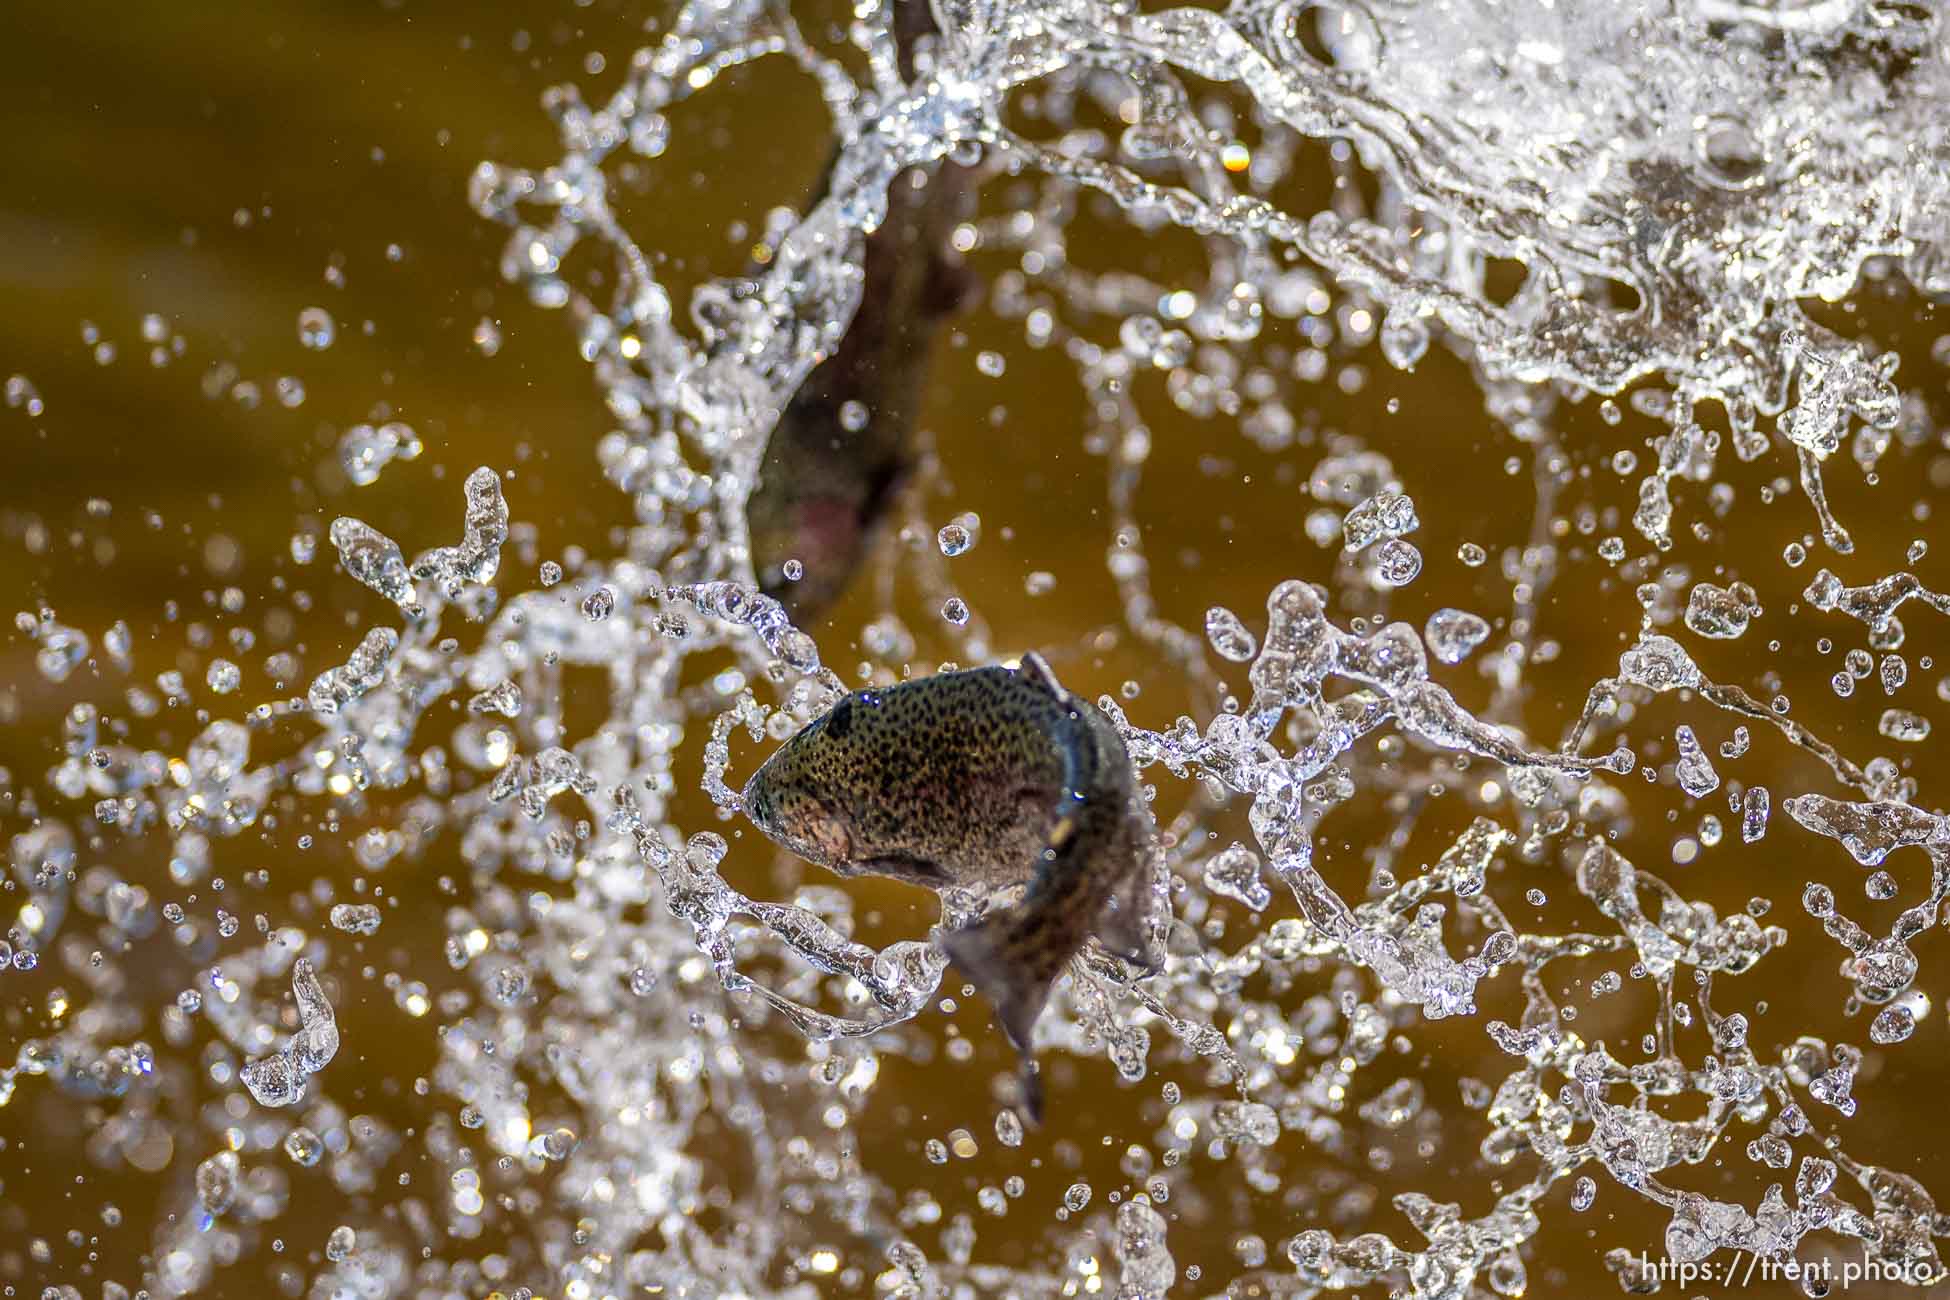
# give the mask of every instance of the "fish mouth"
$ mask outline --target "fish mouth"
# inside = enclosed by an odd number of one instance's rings
[[[765,767],[761,766],[744,784],[740,792],[740,804],[745,815],[757,828],[769,835],[775,834],[776,828],[771,803],[761,784]]]

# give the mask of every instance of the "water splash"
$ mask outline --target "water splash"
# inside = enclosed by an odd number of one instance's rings
[[[548,1293],[811,1294],[825,1284],[911,1297],[1005,1290],[1161,1296],[1192,1274],[1161,1205],[1205,1215],[1192,1156],[1231,1161],[1255,1193],[1281,1190],[1282,1158],[1304,1145],[1367,1177],[1396,1132],[1434,1143],[1444,1120],[1395,1047],[1462,1027],[1505,1057],[1503,1078],[1460,1088],[1487,1168],[1468,1209],[1413,1191],[1392,1200],[1419,1240],[1288,1216],[1280,1249],[1240,1236],[1235,1274],[1303,1288],[1518,1294],[1556,1182],[1586,1211],[1604,1185],[1662,1207],[1667,1256],[1788,1255],[1811,1233],[1843,1236],[1918,1285],[1943,1280],[1934,1202],[1910,1176],[1851,1158],[1802,1106],[1846,1118],[1871,1101],[1864,1051],[1715,1006],[1790,940],[1761,907],[1721,915],[1614,848],[1650,785],[1696,802],[1721,788],[1748,844],[1768,833],[1770,791],[1716,771],[1700,733],[1724,714],[1766,725],[1849,798],[1805,788],[1780,799],[1793,824],[1872,867],[1907,849],[1930,858],[1931,886],[1879,939],[1812,884],[1803,906],[1846,954],[1841,972],[1877,1050],[1906,1042],[1929,1009],[1912,948],[1950,891],[1950,836],[1895,760],[1852,761],[1788,706],[1710,676],[1701,658],[1795,596],[1756,577],[1696,583],[1670,555],[1731,502],[1720,461],[1789,456],[1828,548],[1853,554],[1821,473],[1845,445],[1868,476],[1894,443],[1928,442],[1894,384],[1895,360],[1817,324],[1811,305],[1898,271],[1920,296],[1950,295],[1950,75],[1935,14],[1882,5],[1324,6],[1265,3],[1147,12],[1080,1],[939,4],[929,34],[873,0],[829,49],[775,5],[687,3],[601,107],[551,91],[563,156],[540,170],[482,163],[470,200],[509,231],[500,269],[537,304],[566,311],[616,425],[595,450],[638,521],[622,545],[503,595],[510,512],[494,469],[467,476],[460,541],[418,554],[350,515],[328,529],[341,568],[392,606],[295,700],[202,721],[179,757],[105,737],[92,705],[69,713],[51,786],[67,806],[9,844],[20,904],[3,956],[23,972],[50,954],[87,983],[90,1006],[0,1068],[0,1104],[37,1082],[116,1109],[95,1149],[141,1169],[159,1130],[206,1155],[159,1222],[148,1287],[191,1294],[284,1207],[287,1162],[362,1196],[402,1148],[438,1171],[411,1224],[330,1229],[316,1287],[371,1296],[531,1281]],[[693,759],[716,811],[736,815],[735,751],[803,726],[846,689],[816,640],[756,585],[747,515],[771,426],[862,310],[862,250],[897,176],[948,162],[1019,182],[1005,208],[956,227],[957,245],[1009,258],[990,307],[1073,367],[1090,409],[1084,445],[1108,462],[1106,569],[1134,641],[1187,686],[1194,713],[1168,720],[1105,696],[1139,766],[1186,805],[1165,836],[1171,958],[1147,980],[1098,955],[1078,960],[1052,1012],[1055,1050],[1106,1057],[1129,1085],[1171,1071],[1113,1208],[1073,1181],[1041,1236],[1011,1230],[986,1260],[974,1220],[861,1158],[883,1068],[929,1057],[946,959],[924,939],[865,944],[852,896],[823,881],[771,900],[728,883],[726,838],[677,822]],[[1304,393],[1369,342],[1397,370],[1458,356],[1536,465],[1533,542],[1502,558],[1509,613],[1440,609],[1418,630],[1392,613],[1456,514],[1437,485],[1345,436],[1308,473],[1306,536],[1338,550],[1331,588],[1295,577],[1268,593],[1263,621],[1211,606],[1200,637],[1168,620],[1151,588],[1138,489],[1152,445],[1136,378],[1161,373],[1175,406],[1277,453],[1312,444]],[[363,870],[453,853],[466,883],[442,903],[447,973],[389,971],[385,991],[429,1051],[435,1122],[410,1136],[345,1108],[355,1092],[320,969],[348,980],[357,963],[306,932],[377,945],[383,912],[320,884],[249,938],[223,909],[177,902],[247,830],[309,843],[296,808],[357,820]],[[685,314],[610,200],[619,159],[656,164],[688,104],[757,59],[786,59],[816,83],[837,142],[824,197],[767,228],[751,275],[699,285]],[[1629,518],[1655,556],[1629,559],[1622,518],[1594,553],[1641,576],[1638,632],[1555,748],[1519,725],[1546,652],[1544,594],[1567,559],[1564,459],[1563,403],[1625,393],[1663,429]],[[1078,205],[1093,193],[1138,227],[1197,235],[1205,264],[1183,281],[1088,271]],[[63,942],[79,913],[127,946],[176,944],[203,968],[158,1006]],[[1013,642],[948,588],[942,567],[978,535],[961,521],[920,531],[913,578],[969,661]],[[1822,568],[1802,598],[1862,622],[1877,652],[1901,646],[1900,604],[1950,605],[1906,570],[1851,588]],[[1653,1008],[1634,1064],[1575,1029],[1569,971],[1616,995],[1622,966]],[[1749,1162],[1798,1174],[1741,1205],[1686,1188],[1688,1170],[1750,1130]],[[47,682],[66,684],[95,643],[45,609],[15,620]],[[1363,882],[1330,879],[1324,827],[1377,803],[1386,822]],[[888,600],[860,639],[869,681],[908,670],[916,640]],[[354,484],[418,449],[410,429],[352,429],[339,451]],[[149,833],[169,839],[169,900],[117,872],[108,846]],[[1571,882],[1576,920],[1517,921],[1518,879]],[[1420,818],[1451,798],[1471,812],[1432,864],[1404,855]],[[564,674],[585,669],[606,683],[598,723],[570,723]],[[209,1113],[162,1116],[156,1036],[187,1094]],[[1308,160],[1323,141],[1344,185],[1307,209]],[[1468,675],[1436,680],[1478,652],[1490,702],[1466,708]],[[1244,806],[1254,848],[1211,829],[1228,803]],[[332,320],[309,308],[298,324],[306,348],[331,346]],[[608,258],[600,289],[571,268],[579,248]],[[1683,708],[1670,751],[1642,715]],[[15,376],[7,404],[41,417],[39,391]],[[127,629],[101,637],[115,669],[130,672]],[[1756,743],[1742,724],[1718,752],[1736,765]],[[1005,1149],[1026,1142],[1007,1108],[993,1124]],[[1884,719],[1885,739],[1922,740],[1917,722]],[[406,1252],[444,1228],[437,1259]],[[189,698],[176,667],[156,687]]]

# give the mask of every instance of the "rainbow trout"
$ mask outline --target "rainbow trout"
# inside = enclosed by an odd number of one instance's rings
[[[945,162],[931,169],[914,168],[897,175],[889,190],[886,217],[864,243],[862,296],[855,314],[834,353],[812,372],[787,406],[771,436],[747,510],[754,565],[761,590],[781,602],[802,625],[837,599],[864,557],[877,525],[897,497],[917,458],[915,431],[934,339],[942,322],[973,298],[976,283],[951,246],[952,231],[973,213],[977,173],[968,166]],[[915,45],[936,31],[925,0],[903,0],[894,7],[902,76],[913,78]],[[788,560],[799,560],[804,572],[795,582],[783,576]]]
[[[765,835],[795,853],[842,876],[881,875],[941,890],[957,885],[996,890],[1027,883],[1019,903],[991,908],[981,922],[946,934],[942,945],[953,964],[989,999],[1009,1040],[1025,1060],[1024,1103],[1032,1121],[1041,1118],[1041,1091],[1032,1066],[1031,1034],[1057,976],[1090,935],[1132,964],[1150,967],[1145,908],[1150,823],[1122,737],[1099,709],[1063,689],[1041,657],[1030,654],[1019,669],[987,666],[850,694],[783,744],[751,777],[743,792],[745,812]]]

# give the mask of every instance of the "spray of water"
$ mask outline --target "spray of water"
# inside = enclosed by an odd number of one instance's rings
[[[1806,1237],[1840,1239],[1919,1286],[1946,1277],[1934,1243],[1949,1225],[1895,1149],[1875,1165],[1843,1148],[1865,1051],[1898,1050],[1930,1010],[1912,947],[1950,895],[1950,830],[1892,758],[1853,759],[1774,700],[1711,679],[1693,655],[1781,605],[1813,634],[1867,630],[1833,684],[1845,696],[1874,670],[1891,698],[1908,678],[1898,606],[1950,608],[1911,574],[1866,568],[1822,487],[1844,448],[1861,473],[1935,436],[1920,400],[1896,387],[1896,360],[1816,324],[1808,306],[1899,275],[1921,297],[1950,295],[1950,45],[1928,8],[1859,2],[1557,5],[1258,2],[1158,10],[1087,0],[941,0],[930,33],[904,35],[885,1],[863,0],[829,48],[774,3],[692,0],[602,106],[553,91],[562,156],[537,170],[483,162],[470,201],[508,231],[502,274],[569,320],[615,423],[595,452],[637,518],[625,545],[527,584],[501,563],[511,524],[494,469],[467,476],[458,541],[418,553],[349,515],[328,528],[340,568],[397,608],[296,697],[210,721],[180,756],[141,749],[77,704],[39,822],[12,836],[11,966],[72,968],[85,1009],[18,1047],[0,1089],[56,1088],[105,1108],[100,1158],[137,1165],[158,1129],[203,1159],[169,1203],[141,1287],[188,1295],[263,1240],[305,1169],[359,1198],[404,1143],[436,1169],[398,1214],[332,1230],[313,1294],[781,1295],[1200,1294],[1240,1279],[1292,1296],[1381,1285],[1423,1298],[1522,1293],[1545,1211],[1621,1195],[1661,1207],[1665,1259],[1793,1255]],[[1105,1055],[1129,1084],[1169,1075],[1114,1196],[1071,1185],[1053,1227],[985,1229],[860,1154],[884,1060],[929,1057],[947,959],[924,937],[866,946],[848,894],[819,882],[767,899],[727,883],[727,840],[672,813],[688,763],[734,825],[737,768],[848,689],[755,571],[747,512],[772,428],[861,311],[865,241],[889,219],[889,185],[948,165],[1010,192],[954,229],[957,249],[1009,255],[985,307],[1070,363],[1091,414],[1085,444],[1110,462],[1108,568],[1132,635],[1202,702],[1176,720],[1103,698],[1163,809],[1169,960],[1144,979],[1099,953],[1078,958],[1040,1031],[1050,1052]],[[445,849],[467,874],[445,906],[446,986],[387,975],[407,1027],[427,1040],[435,1121],[405,1134],[349,1110],[360,1077],[330,1002],[390,914],[262,868],[298,900],[254,929],[157,899],[206,885],[224,841],[280,831],[301,804],[359,818],[362,869]],[[1447,348],[1535,462],[1535,544],[1502,557],[1507,607],[1439,610],[1420,630],[1387,614],[1443,529],[1440,489],[1361,441],[1303,429],[1303,392],[1367,344],[1402,371]],[[619,162],[654,166],[690,106],[755,59],[787,59],[817,84],[836,146],[823,195],[765,230],[751,275],[700,285],[683,312],[610,201]],[[1138,493],[1151,441],[1137,378],[1162,373],[1177,406],[1273,452],[1316,446],[1307,534],[1341,553],[1330,585],[1283,581],[1254,612],[1212,607],[1199,634],[1166,620],[1151,593]],[[1809,832],[1870,867],[1927,854],[1929,886],[1878,936],[1812,884],[1801,901],[1842,951],[1843,996],[1870,1043],[1829,1042],[1758,1018],[1786,934],[1761,901],[1722,916],[1614,848],[1651,784],[1727,810],[1743,841]],[[1595,552],[1641,577],[1642,626],[1559,743],[1523,733],[1544,603],[1571,531],[1561,413],[1630,389],[1631,406],[1663,427],[1628,522]],[[1324,1191],[1294,1199],[1280,1238],[1240,1237],[1230,1279],[1175,1263],[1170,1218],[1223,1215],[1199,1190],[1204,1162],[1230,1160],[1256,1194],[1276,1198],[1303,1150],[1340,1166],[1343,1209],[1390,1136],[1468,1126],[1481,1136],[1462,1205],[1413,1191],[1394,1199],[1414,1234],[1339,1234]],[[1728,512],[1726,459],[1790,461],[1830,559],[1806,588],[1691,581],[1659,557]],[[1092,265],[1075,232],[1093,194],[1126,223],[1198,236],[1201,274],[1172,285]],[[910,560],[966,663],[1019,648],[947,588],[941,563],[976,543],[971,519]],[[1441,1021],[1493,1045],[1506,1073],[1440,1102],[1416,1071]],[[391,424],[350,431],[339,451],[354,484],[413,470],[419,437]],[[1337,889],[1315,863],[1320,838],[1354,815],[1383,819],[1367,882]],[[1642,1039],[1582,1037],[1566,979],[1598,998],[1649,990]],[[91,633],[24,614],[41,675],[58,684],[97,653]],[[861,637],[866,681],[907,671],[915,642],[890,604]],[[124,968],[160,942],[194,954],[194,983],[159,1003]],[[1793,1177],[1743,1201],[1697,1191],[1713,1152]],[[1806,787],[1777,796],[1736,776],[1751,746],[1807,755]],[[1443,800],[1467,809],[1466,826],[1430,864],[1403,858],[1412,829]],[[113,849],[122,835],[168,839],[168,884],[123,879]],[[607,684],[600,722],[570,727],[564,681],[591,670]],[[1544,879],[1569,880],[1577,902],[1556,929],[1532,921]],[[1878,729],[1898,745],[1927,736],[1928,719],[1891,705]],[[1670,747],[1639,725],[1665,696],[1685,714]],[[990,1214],[1026,1216],[1016,1175],[980,1196]],[[1463,663],[1490,680],[1482,709],[1457,702]],[[1008,1105],[984,1118],[1005,1150],[1025,1141]],[[1246,809],[1251,845],[1212,832],[1224,808]],[[126,627],[99,634],[110,664],[129,667]],[[1639,1253],[1607,1260],[1629,1288],[1646,1282]],[[106,957],[81,935],[100,923],[127,942]],[[966,1128],[926,1154],[965,1157]],[[1725,834],[1707,812],[1693,850]],[[569,266],[595,255],[602,289]],[[42,402],[17,376],[8,405]]]

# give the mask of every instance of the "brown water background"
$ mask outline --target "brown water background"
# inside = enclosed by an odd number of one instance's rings
[[[596,475],[592,446],[610,425],[564,316],[530,307],[495,270],[504,235],[467,209],[466,176],[481,158],[539,166],[559,153],[538,95],[565,79],[605,96],[655,10],[639,3],[272,2],[260,4],[12,4],[0,16],[0,375],[26,374],[48,403],[40,418],[0,408],[0,611],[52,610],[93,635],[120,616],[135,630],[139,677],[174,667],[202,680],[191,626],[256,628],[240,702],[276,695],[259,666],[271,650],[296,650],[308,681],[386,612],[349,578],[291,562],[291,533],[351,511],[416,550],[456,534],[462,476],[480,463],[513,470],[508,503],[548,557],[578,542],[600,551],[628,509]],[[1390,608],[1416,624],[1443,604],[1504,616],[1510,595],[1496,563],[1469,570],[1454,555],[1465,539],[1498,554],[1530,534],[1529,452],[1489,419],[1467,370],[1439,348],[1409,377],[1365,354],[1366,387],[1309,394],[1310,443],[1274,456],[1255,450],[1231,422],[1175,414],[1159,382],[1141,395],[1157,439],[1138,510],[1163,612],[1192,627],[1215,602],[1255,617],[1280,579],[1327,580],[1335,557],[1304,537],[1305,479],[1331,429],[1360,435],[1393,458],[1420,507],[1426,571]],[[1119,610],[1105,574],[1104,462],[1081,447],[1082,399],[1063,359],[1023,348],[1019,326],[977,309],[937,357],[928,410],[944,470],[920,508],[934,524],[977,510],[984,540],[951,571],[1005,652],[1042,647],[1071,687],[1095,695],[1134,680],[1133,720],[1162,728],[1190,701],[1167,667],[1112,636]],[[979,1042],[981,1071],[889,1060],[862,1158],[898,1186],[928,1186],[950,1211],[973,1208],[976,1187],[1021,1172],[1031,1187],[1004,1221],[978,1217],[984,1257],[1043,1259],[1058,1197],[1073,1180],[1119,1188],[1118,1155],[1156,1129],[1162,1073],[1125,1088],[1103,1060],[1052,1060],[1051,1127],[1012,1152],[992,1142],[991,1076],[1008,1058],[978,1006],[955,1018]],[[1504,1069],[1475,1022],[1421,1033],[1397,1073],[1421,1073],[1448,1120],[1429,1158],[1398,1138],[1394,1174],[1338,1169],[1289,1132],[1272,1162],[1294,1191],[1254,1194],[1228,1166],[1194,1156],[1168,1211],[1176,1260],[1204,1271],[1182,1294],[1213,1294],[1240,1272],[1231,1242],[1248,1230],[1277,1245],[1312,1221],[1412,1235],[1384,1195],[1414,1186],[1483,1212],[1482,1119],[1455,1105],[1452,1079]],[[1688,868],[1670,863],[1670,842],[1697,822],[1669,789],[1649,789],[1626,855],[1724,911],[1765,895],[1792,942],[1721,996],[1768,999],[1757,1040],[1776,1022],[1866,1045],[1866,1022],[1843,1019],[1837,950],[1797,905],[1804,880],[1825,880],[1852,914],[1881,929],[1897,905],[1863,901],[1856,867],[1777,812],[1782,793],[1822,786],[1814,766],[1764,738],[1725,774],[1776,790],[1774,830],[1759,845],[1722,844]],[[674,281],[737,272],[767,207],[802,202],[824,161],[824,122],[809,86],[788,72],[760,67],[699,99],[628,213],[641,243],[670,253]],[[0,1116],[0,1282],[27,1296],[53,1281],[136,1283],[162,1191],[206,1153],[178,1150],[161,1176],[91,1167],[80,1141],[100,1116],[30,1079]],[[1859,626],[1786,608],[1826,554],[1791,573],[1781,550],[1814,529],[1807,503],[1789,491],[1762,505],[1762,485],[1793,468],[1779,453],[1751,466],[1722,459],[1740,504],[1708,542],[1684,536],[1670,558],[1715,581],[1753,580],[1768,610],[1744,640],[1698,650],[1707,674],[1766,695],[1771,670],[1803,720],[1859,761],[1893,748],[1874,734],[1883,699],[1872,683],[1842,702],[1825,685]],[[1563,502],[1620,514],[1570,553],[1539,617],[1562,653],[1533,669],[1529,732],[1554,741],[1638,626],[1631,584],[1594,556],[1596,535],[1627,534],[1637,478],[1608,468],[1620,447],[1648,456],[1642,422],[1610,428],[1587,401],[1559,420],[1578,478]],[[1946,943],[1935,929],[1914,945],[1939,1009],[1898,1049],[1868,1049],[1857,1118],[1832,1124],[1856,1155],[1942,1182]],[[349,961],[333,974],[342,1033],[334,1088],[406,1128],[447,1102],[401,1085],[429,1067],[431,1024],[403,1033],[390,995]],[[0,761],[12,774],[0,836],[28,826],[69,703],[120,696],[118,673],[45,684],[12,624],[0,646]],[[1838,456],[1829,491],[1858,548],[1843,577],[1860,583],[1900,567],[1907,542],[1939,531],[1911,513],[1950,479],[1938,446],[1890,454],[1874,487]],[[1613,1293],[1598,1254],[1615,1244],[1657,1252],[1663,1218],[1608,1185],[1590,1214],[1569,1215],[1561,1187],[1529,1263],[1538,1294]],[[385,1203],[348,1207],[327,1186],[300,1187],[271,1250],[219,1273],[210,1295],[266,1295],[276,1268],[315,1268],[325,1231]],[[1904,350],[1903,382],[1942,398],[1934,316],[1893,291],[1823,310],[1826,320]],[[388,880],[405,901],[364,955],[373,966],[439,979],[440,905],[425,881]],[[339,432],[376,415],[411,422],[427,451],[352,490],[333,462]],[[273,914],[315,874],[349,876],[345,829],[302,864],[283,835],[251,844],[236,868],[270,867],[275,883],[242,907]],[[0,977],[0,1060],[48,1027],[48,992],[77,982],[52,962]],[[1197,249],[1101,220],[1091,227],[1091,257],[1166,278]],[[1710,1163],[1674,1180],[1752,1205],[1759,1186],[1737,1123]],[[897,885],[848,885],[880,915],[866,937],[919,934],[932,910]],[[1368,816],[1332,819],[1319,853],[1330,881],[1358,892]],[[1587,1006],[1578,1032],[1634,1044],[1647,1012],[1643,988]],[[1947,724],[1920,655],[1950,640],[1911,606],[1911,683],[1898,703]],[[860,590],[815,629],[828,660],[844,665],[874,602]],[[1666,698],[1641,713],[1634,740],[1691,720],[1711,753],[1733,725]],[[744,835],[726,871],[754,893],[793,874]],[[1332,1187],[1351,1176],[1385,1192],[1365,1219],[1328,1220]],[[1404,860],[1430,861],[1468,818],[1460,805],[1426,819]],[[982,1139],[978,1157],[930,1166],[920,1144],[961,1127]],[[150,312],[186,341],[182,356],[152,367],[138,324]],[[302,348],[296,318],[317,305],[338,322],[330,351]],[[1928,807],[1944,775],[1935,738],[1908,753]],[[1556,923],[1580,904],[1556,866],[1538,869]],[[1481,706],[1489,687],[1468,665],[1443,677],[1466,705]],[[178,710],[143,743],[179,748],[199,726]],[[1950,586],[1949,541],[1914,567],[1932,586]],[[1891,860],[1910,902],[1925,885],[1918,855]],[[437,1171],[409,1139],[390,1175]],[[303,380],[304,404],[286,410],[273,392],[282,375]],[[1705,515],[1700,488],[1680,488],[1680,526]],[[1516,1018],[1508,983],[1498,983],[1483,1014]],[[127,850],[131,877],[156,870],[154,844]],[[471,338],[485,316],[503,337],[491,358]],[[1025,575],[1055,572],[1055,595],[1028,596]],[[999,380],[975,367],[985,348],[1010,359]],[[229,586],[249,595],[240,615],[218,607]],[[84,322],[118,350],[101,365]],[[258,385],[255,407],[233,396],[237,380]],[[679,814],[712,825],[701,797]]]

